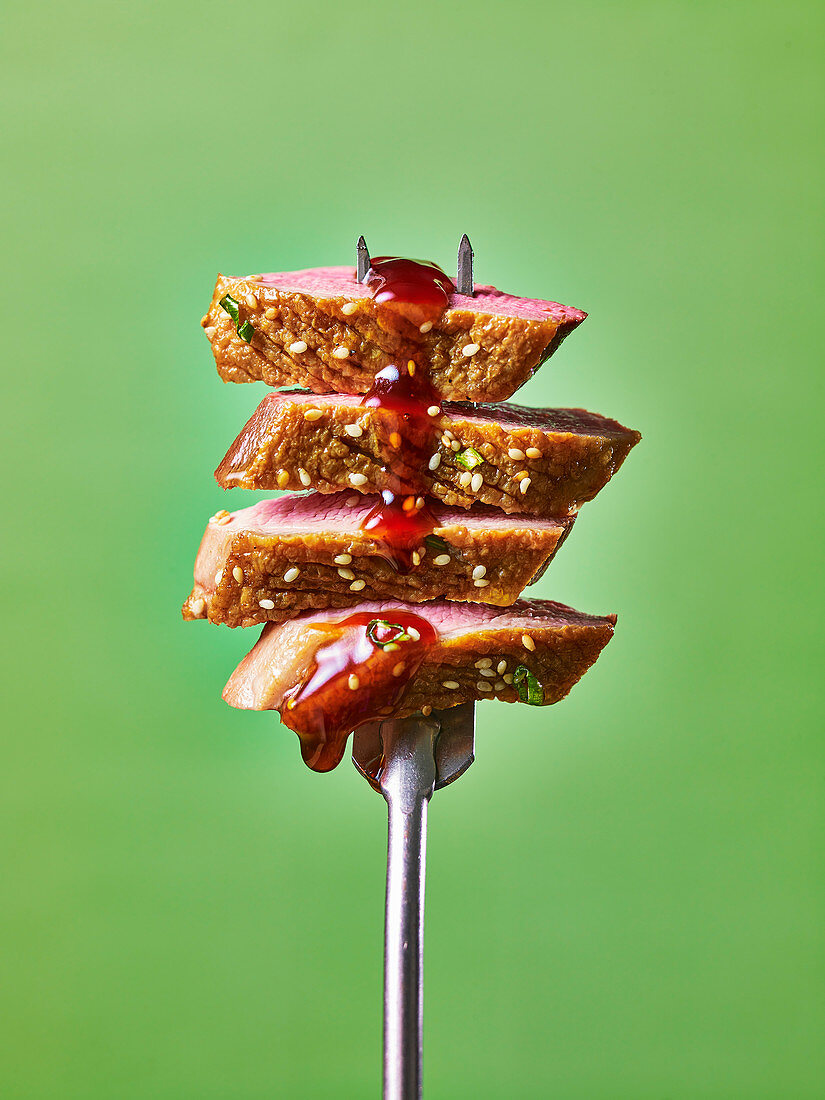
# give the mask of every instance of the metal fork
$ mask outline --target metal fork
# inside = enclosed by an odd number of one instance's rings
[[[422,1092],[422,1030],[423,1008],[422,982],[427,813],[428,803],[434,792],[459,778],[474,761],[475,703],[470,702],[440,712],[366,724],[354,732],[353,763],[376,790],[380,791],[388,804],[388,854],[386,888],[384,969],[383,1100],[419,1100]]]

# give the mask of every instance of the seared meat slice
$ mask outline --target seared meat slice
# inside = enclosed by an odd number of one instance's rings
[[[266,395],[214,473],[223,488],[300,490],[309,486],[325,494],[354,487],[366,494],[386,490],[433,495],[449,506],[469,508],[476,502],[495,506],[507,512],[551,517],[567,514],[593,498],[619,468],[641,435],[617,422],[580,409],[534,409],[512,404],[487,405],[481,408],[465,403],[444,403],[443,412],[431,418],[431,446],[401,447],[388,462],[388,441],[398,417],[388,408],[364,406],[356,395],[323,395],[294,391]]]
[[[443,709],[471,700],[495,698],[510,702],[521,700],[544,705],[560,701],[591,666],[612,636],[617,616],[590,616],[549,600],[520,600],[507,608],[439,601],[422,605],[411,605],[392,600],[358,605],[358,612],[389,624],[404,612],[423,618],[437,631],[437,639],[426,646],[421,664],[405,684],[400,698],[390,709],[394,716],[406,716],[425,708]],[[222,696],[233,707],[256,710],[279,709],[311,672],[319,647],[330,639],[330,625],[345,619],[349,613],[331,609],[304,613],[289,622],[267,625],[255,646],[231,676]],[[357,690],[369,692],[369,677],[361,675]],[[393,661],[404,656],[403,643],[392,655]],[[379,699],[373,711],[381,711]]]
[[[225,381],[246,382],[261,380],[270,386],[302,385],[316,392],[367,393],[378,370],[412,357],[429,364],[430,380],[442,397],[454,400],[497,401],[510,397],[586,316],[582,311],[553,302],[513,297],[492,287],[476,285],[474,297],[452,294],[440,319],[419,326],[418,319],[395,303],[376,303],[368,287],[357,282],[354,267],[333,267],[244,277],[219,276],[209,310],[202,322],[215,354],[218,372]],[[220,304],[229,296],[230,313]]]
[[[221,512],[209,521],[195,564],[195,586],[182,611],[186,619],[202,618],[236,627],[287,619],[308,608],[349,607],[366,599],[396,598],[415,603],[440,598],[509,605],[550,560],[573,524],[573,516],[557,520],[507,515],[480,505],[470,511],[437,506],[432,509],[432,532],[416,538],[408,573],[398,570],[393,547],[362,527],[379,499],[350,494],[312,494],[267,500],[235,513]]]

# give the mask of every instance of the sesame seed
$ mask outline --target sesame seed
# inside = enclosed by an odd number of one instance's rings
[[[274,320],[277,316],[278,311],[273,307],[269,307],[265,310],[264,317],[269,320]]]
[[[476,685],[476,689],[481,692],[491,692],[492,688],[490,684],[485,681],[478,681]]]
[[[491,668],[486,667],[480,670],[480,676],[490,678],[495,678],[496,674]]]
[[[274,609],[275,605],[271,599],[266,598],[259,600],[259,605],[262,609],[269,610]]]
[[[405,664],[403,661],[397,663],[392,670],[392,675],[395,677],[400,677],[405,670]]]
[[[355,579],[355,575],[351,569],[344,567],[340,567],[336,570],[341,578],[350,581]]]
[[[507,667],[507,663],[506,659],[502,659],[497,666],[496,670],[499,675],[505,672]]]
[[[310,408],[304,411],[304,419],[308,421],[317,421],[323,414],[322,409]]]
[[[459,441],[455,439],[453,439],[450,444],[451,449],[455,452],[459,451],[461,445]]]
[[[428,705],[424,705],[421,709],[422,715],[426,717],[432,714],[432,706]]]
[[[455,437],[451,430],[445,429],[443,434],[443,438],[448,442],[452,441]]]
[[[389,441],[391,446],[396,449],[400,448],[402,443],[402,439],[400,433],[396,431],[392,431],[389,436]]]
[[[400,645],[393,642],[391,642],[384,645],[383,648],[384,652],[391,651],[396,651],[400,650]]]
[[[358,473],[353,473],[349,475],[349,482],[354,486],[360,486],[365,485],[368,479],[365,475]]]
[[[480,345],[473,343],[465,345],[462,349],[462,355],[466,357],[470,357],[477,353],[480,349]]]
[[[501,677],[506,685],[512,685],[514,678],[514,674],[510,673],[506,673]]]
[[[206,604],[205,600],[202,598],[198,598],[193,600],[190,606],[190,609],[193,615],[198,616],[202,615],[205,610]]]
[[[484,577],[486,573],[486,566],[482,565],[479,565],[474,568],[472,575],[474,579],[479,579]],[[490,660],[490,664],[492,663]]]
[[[243,583],[244,577],[243,570],[238,566],[233,567],[233,577],[238,584]]]
[[[421,561],[421,557],[418,551],[413,551],[411,556],[413,565],[418,566]]]
[[[531,479],[528,477],[521,481],[520,488],[520,492],[525,495],[531,483]]]
[[[438,566],[443,566],[449,564],[450,560],[450,554],[443,554],[436,556],[433,560],[434,564]]]
[[[365,587],[366,583],[364,579],[359,579],[352,582],[349,587],[351,591],[361,591]]]
[[[217,328],[213,326],[206,326],[205,329],[205,333],[210,341],[214,337],[217,331]]]
[[[343,553],[334,557],[333,561],[337,565],[349,565],[352,561],[352,556],[348,553]]]
[[[421,496],[417,496],[415,502],[415,506],[417,510],[421,510],[424,506],[424,498]]]
[[[478,473],[473,474],[471,480],[471,488],[474,493],[477,493],[481,488],[483,484],[483,478],[482,474],[477,472]]]
[[[433,322],[426,321],[419,326],[419,331],[423,334],[425,334],[432,330],[433,326]]]
[[[488,657],[479,659],[475,663],[475,668],[480,669],[490,668],[492,665],[492,659]]]
[[[463,471],[459,476],[459,483],[463,488],[467,488],[471,485],[473,474],[468,471]]]
[[[524,634],[521,638],[522,643],[525,648],[530,651],[535,651],[535,643],[531,636]]]
[[[541,458],[542,454],[541,450],[535,447],[528,447],[525,453],[527,458],[536,459]]]
[[[298,340],[289,345],[288,350],[290,353],[299,354],[306,352],[308,345],[302,340]]]
[[[348,685],[349,689],[355,691],[360,688],[360,681],[358,677],[354,674],[350,674],[348,678]]]
[[[278,487],[284,489],[289,482],[290,478],[288,470],[280,469],[277,475],[277,483]]]
[[[497,692],[504,690],[507,686],[503,680],[497,680],[494,685],[494,690]]]
[[[519,482],[530,476],[527,470],[523,470],[518,472],[515,476],[515,480]]]
[[[346,424],[344,429],[346,434],[354,438],[360,438],[363,434],[363,430],[359,424]]]
[[[415,508],[415,498],[412,496],[406,496],[402,504],[403,511],[408,512],[412,512]]]
[[[300,574],[300,570],[296,567],[290,567],[285,573],[283,578],[286,583],[290,583],[296,579]]]
[[[253,310],[258,308],[258,299],[252,294],[247,294],[245,297],[245,303],[249,309]]]
[[[344,359],[348,357],[350,353],[350,349],[342,345],[335,348],[332,353],[334,358],[340,359]]]
[[[437,452],[431,456],[428,463],[428,467],[430,471],[435,471],[439,466],[441,461],[441,457],[440,452]]]
[[[453,680],[447,680],[442,682],[442,686],[447,689],[454,690],[459,688],[459,683]]]
[[[406,631],[410,636],[414,640],[420,640],[420,632],[413,627],[407,627]]]
[[[353,507],[358,504],[361,498],[357,494],[353,494],[348,497],[345,503],[349,507]]]
[[[479,579],[473,581],[474,586],[478,588],[483,588],[489,586],[490,582],[485,579]]]
[[[408,360],[407,366],[407,370],[410,377],[414,377],[416,369],[416,363],[412,360]]]
[[[300,480],[302,484],[306,487],[311,484],[311,478],[308,472],[303,468],[299,468],[297,472]]]
[[[516,448],[510,448],[508,451],[508,456],[512,459],[518,461],[525,459],[525,452],[520,449]]]
[[[430,417],[435,417],[439,415],[440,411],[440,407],[437,405],[433,405],[427,408],[427,412]]]
[[[219,570],[215,575],[214,579],[215,587],[219,586],[222,580],[223,574],[223,570]]]
[[[346,302],[342,307],[342,313],[347,316],[350,316],[356,312],[357,308],[357,304],[354,302]]]

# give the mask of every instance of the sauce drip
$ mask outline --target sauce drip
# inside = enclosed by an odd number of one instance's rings
[[[410,612],[394,609],[387,612],[388,620],[378,619],[370,612],[358,612],[336,623],[315,624],[310,628],[321,635],[322,641],[315,653],[313,667],[300,685],[289,693],[280,708],[282,721],[300,736],[302,759],[314,771],[329,771],[338,765],[344,753],[349,733],[361,723],[387,717],[398,704],[409,681],[421,665],[428,647],[437,640],[437,632],[428,621]]]
[[[371,260],[365,283],[377,303],[390,304],[399,308],[401,312],[417,319],[420,313],[422,320],[436,321],[447,306],[450,294],[456,290],[453,282],[439,266],[430,262],[391,256],[381,256]]]

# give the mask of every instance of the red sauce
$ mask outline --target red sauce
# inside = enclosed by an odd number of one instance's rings
[[[282,721],[299,735],[303,761],[314,771],[327,771],[337,766],[343,755],[349,733],[360,724],[388,716],[397,706],[410,679],[421,665],[428,647],[437,640],[437,632],[428,621],[410,612],[394,610],[388,612],[388,627],[369,612],[358,612],[336,623],[314,624],[310,627],[324,638],[315,654],[313,668],[301,684],[289,693],[280,709]],[[412,627],[419,637],[406,633]]]
[[[430,262],[390,256],[372,258],[365,282],[377,303],[398,305],[406,313],[405,307],[411,306],[433,321],[439,317],[448,303],[449,297],[455,290],[453,282],[440,267]]]

